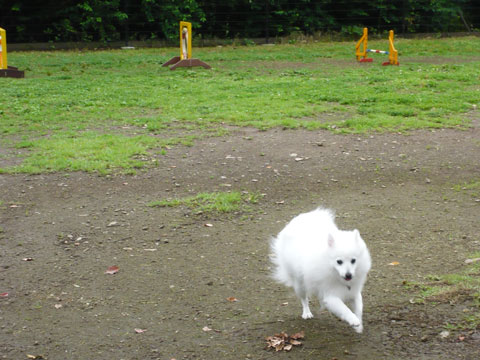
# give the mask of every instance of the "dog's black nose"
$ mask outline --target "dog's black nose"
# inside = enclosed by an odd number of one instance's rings
[[[352,279],[352,274],[351,273],[347,273],[345,276],[345,278],[347,281]]]

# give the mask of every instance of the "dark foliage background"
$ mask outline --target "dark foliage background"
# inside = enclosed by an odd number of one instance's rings
[[[307,34],[336,32],[348,35],[360,34],[363,27],[369,27],[369,32],[382,32],[392,29],[397,33],[477,31],[480,27],[480,0],[282,0],[136,0],[78,0],[0,0],[0,27],[7,29],[9,42],[88,41],[146,40],[151,39],[173,40],[178,38],[178,21],[183,20],[192,22],[196,38],[272,38],[298,32]]]

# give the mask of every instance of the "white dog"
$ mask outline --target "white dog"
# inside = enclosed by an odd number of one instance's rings
[[[363,331],[362,319],[363,303],[361,293],[368,273],[371,267],[371,258],[366,245],[360,235],[358,230],[348,231],[339,230],[335,224],[333,211],[319,208],[308,213],[301,214],[294,218],[271,242],[272,260],[275,266],[274,278],[281,283],[294,288],[296,295],[300,298],[303,308],[302,318],[308,319],[313,317],[309,307],[308,297],[314,295],[318,297],[322,306],[341,319],[345,321],[359,333]],[[353,311],[345,305],[345,301],[351,303]]]

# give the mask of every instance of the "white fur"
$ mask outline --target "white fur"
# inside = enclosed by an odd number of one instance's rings
[[[349,231],[343,231],[338,229],[334,221],[334,213],[330,210],[319,208],[308,213],[301,214],[294,218],[271,242],[272,256],[272,261],[275,265],[274,278],[281,283],[294,288],[296,295],[300,298],[303,309],[302,318],[308,319],[313,317],[309,307],[308,298],[314,295],[318,297],[322,306],[341,319],[345,321],[359,333],[363,331],[362,319],[363,305],[361,293],[369,271],[371,267],[371,260],[369,252],[365,243],[357,230]],[[351,304],[351,309],[345,305],[345,301]]]

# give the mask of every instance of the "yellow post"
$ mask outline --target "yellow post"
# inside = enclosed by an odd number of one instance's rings
[[[395,31],[391,30],[389,32],[389,63],[392,65],[399,65],[398,58],[398,51],[395,49],[394,44],[394,32]]]
[[[363,35],[359,41],[357,43],[355,47],[356,52],[355,54],[358,61],[361,61],[361,58],[365,59],[366,58],[368,39],[368,28],[364,28],[363,31]]]
[[[192,30],[191,23],[189,22],[180,21],[180,59],[183,60],[189,59],[191,58],[192,48],[191,44],[192,34]]]
[[[180,56],[176,56],[172,58],[163,64],[162,67],[164,67],[174,64],[169,70],[174,70],[180,67],[190,67],[201,66],[207,69],[212,67],[201,60],[192,58],[192,24],[184,21],[180,21]]]
[[[7,50],[6,35],[6,31],[2,28],[0,28],[0,69],[8,69],[7,58]]]

